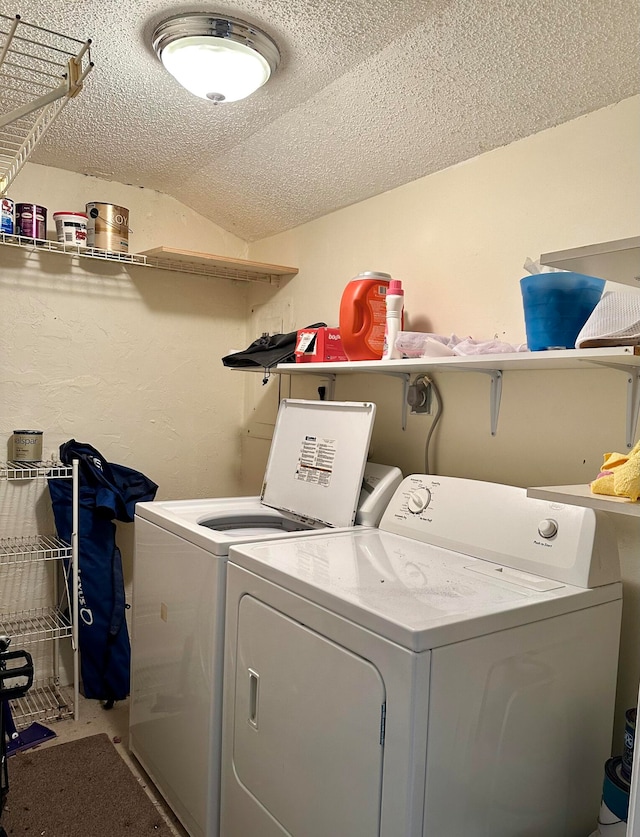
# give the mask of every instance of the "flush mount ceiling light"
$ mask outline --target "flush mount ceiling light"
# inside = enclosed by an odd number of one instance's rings
[[[182,86],[197,96],[215,103],[237,101],[250,95],[265,83],[278,66],[280,55],[275,42],[265,33],[250,24],[230,17],[209,13],[191,13],[168,18],[156,27],[152,39],[154,50],[166,68]]]

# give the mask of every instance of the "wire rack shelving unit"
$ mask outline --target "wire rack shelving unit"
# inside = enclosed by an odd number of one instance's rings
[[[78,95],[88,74],[93,67],[90,51],[91,39],[82,41],[40,26],[23,21],[19,15],[12,18],[0,13],[0,198],[5,193],[42,138],[69,100]]]
[[[78,593],[79,587],[78,558],[79,489],[77,460],[70,466],[51,461],[10,461],[0,463],[0,482],[14,483],[27,480],[72,479],[72,528],[71,543],[67,543],[54,534],[26,534],[0,537],[0,584],[14,584],[19,595],[12,596],[10,608],[0,612],[0,634],[10,636],[13,648],[29,648],[45,643],[53,643],[53,674],[41,676],[36,672],[33,686],[23,698],[12,701],[13,715],[17,729],[21,729],[34,721],[53,721],[71,717],[78,719],[79,697],[78,618]],[[48,603],[41,606],[29,606],[30,591],[21,587],[20,574],[40,564],[57,560],[63,570],[53,572],[53,588]],[[71,684],[62,683],[59,641],[71,639],[73,676]]]

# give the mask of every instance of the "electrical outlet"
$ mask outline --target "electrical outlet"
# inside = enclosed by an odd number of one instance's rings
[[[411,414],[431,414],[431,404],[432,394],[431,383],[419,377],[414,383],[409,386],[407,394],[407,402],[411,409]]]

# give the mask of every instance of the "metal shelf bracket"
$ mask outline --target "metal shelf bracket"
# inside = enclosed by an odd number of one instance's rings
[[[409,373],[397,373],[384,371],[384,374],[390,377],[395,377],[402,380],[402,430],[406,432],[408,409],[408,394],[410,382],[410,377]]]
[[[612,363],[601,364],[596,361],[591,361],[596,365],[617,369],[623,372],[627,375],[627,394],[626,417],[626,438],[625,442],[627,449],[633,449],[635,442],[636,429],[640,412],[640,369],[628,365]]]
[[[627,391],[626,435],[626,445],[628,449],[632,449],[634,445],[635,430],[637,426],[638,418],[640,410],[640,385],[639,387],[640,373],[636,369],[631,372],[628,372]]]
[[[477,370],[482,371],[491,376],[490,389],[490,413],[491,435],[495,437],[497,434],[497,426],[501,401],[503,374],[501,370]]]
[[[491,380],[490,385],[490,419],[491,435],[495,437],[497,434],[497,429],[501,400],[503,376],[503,371],[498,369],[488,369],[474,368],[470,367],[451,367],[467,372],[482,373],[490,376]]]
[[[494,372],[488,372],[487,374],[491,375],[491,388],[489,396],[489,402],[491,414],[491,435],[494,436],[498,433],[498,417],[500,414],[500,401],[502,398],[502,372],[498,369]]]
[[[402,379],[402,429],[407,430],[407,412],[409,408],[408,396],[409,394],[409,381],[410,375],[406,372],[399,372],[394,374],[394,377]]]

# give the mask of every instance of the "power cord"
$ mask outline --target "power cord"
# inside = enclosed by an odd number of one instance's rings
[[[442,415],[443,409],[443,401],[439,390],[434,380],[426,375],[419,375],[414,382],[414,384],[421,381],[426,385],[431,387],[435,396],[437,403],[436,411],[425,441],[424,460],[424,474],[430,474],[429,455],[429,450],[432,437],[438,423]]]

